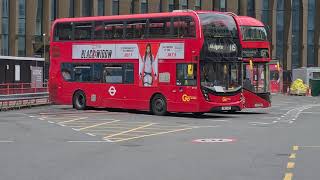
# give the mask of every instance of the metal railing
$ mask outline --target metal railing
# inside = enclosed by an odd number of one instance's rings
[[[5,84],[0,84],[0,111],[14,109],[19,109],[23,107],[30,107],[36,105],[50,104],[49,103],[48,84],[46,83],[37,83],[39,84],[33,83],[7,83]]]
[[[0,95],[4,95],[19,94],[33,93],[48,92],[48,84],[46,83],[10,83],[6,83],[4,84],[0,84]]]

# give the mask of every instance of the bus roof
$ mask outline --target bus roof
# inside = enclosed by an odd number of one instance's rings
[[[262,27],[265,25],[262,22],[254,18],[247,16],[237,16],[237,18],[236,18],[238,22],[239,25],[242,26],[251,26]]]
[[[154,18],[179,16],[192,16],[198,14],[194,11],[178,11],[174,12],[156,13],[138,14],[119,15],[105,16],[96,16],[84,17],[68,18],[64,18],[56,19],[54,23],[63,22],[77,22],[86,21],[113,20],[133,19],[148,18]]]

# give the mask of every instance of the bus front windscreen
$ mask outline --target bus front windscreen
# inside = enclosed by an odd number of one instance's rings
[[[241,30],[242,38],[243,41],[267,41],[267,32],[265,28],[264,27],[246,26],[241,26]]]
[[[201,86],[205,88],[218,93],[225,92],[233,92],[237,91],[241,89],[242,82],[241,73],[241,63],[229,62],[202,62],[201,65]]]
[[[237,58],[239,55],[239,43],[238,32],[236,24],[233,17],[225,14],[213,13],[203,13],[199,15],[202,29],[204,40],[204,42],[201,53],[201,60],[209,60],[216,61],[218,57],[219,59],[224,58]]]
[[[230,37],[237,38],[238,34],[237,32],[237,28],[236,24],[234,20],[231,16],[225,14],[211,13],[202,13],[204,14],[199,14],[200,19],[203,33],[205,37],[205,39],[212,38],[226,37]]]

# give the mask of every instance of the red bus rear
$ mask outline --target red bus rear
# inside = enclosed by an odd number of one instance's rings
[[[240,40],[242,48],[243,66],[243,93],[245,100],[244,108],[266,108],[271,106],[271,101],[269,89],[269,67],[268,63],[270,62],[270,44],[267,37],[267,32],[263,23],[251,17],[243,16],[234,17],[240,27],[240,34],[241,32]]]
[[[191,11],[180,12],[92,17],[57,19],[52,26],[50,50],[51,57],[49,87],[51,101],[57,104],[71,104],[77,109],[84,109],[89,106],[94,107],[122,108],[126,109],[149,110],[158,115],[162,115],[168,112],[189,112],[198,114],[215,111],[232,111],[241,110],[242,106],[241,97],[242,88],[240,48],[234,21],[231,16],[214,13],[198,13]]]

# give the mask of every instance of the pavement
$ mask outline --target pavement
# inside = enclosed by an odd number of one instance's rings
[[[267,109],[252,109],[232,114],[226,113],[206,114],[200,118],[195,118],[190,114],[183,114],[173,113],[166,116],[154,116],[146,112],[102,109],[94,109],[83,111],[74,110],[71,106],[50,105],[10,111],[0,112],[0,179],[9,180],[13,179],[36,180],[94,180],[125,180],[129,179],[140,180],[206,180],[210,179],[219,180],[309,180],[319,179],[320,145],[320,97],[308,97],[275,95],[272,99],[272,107]]]

